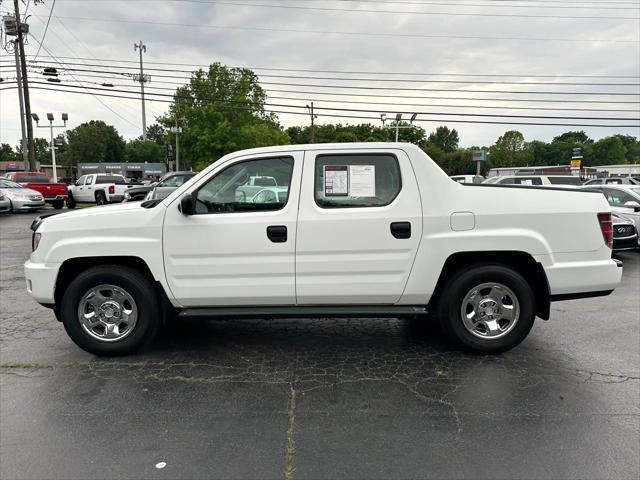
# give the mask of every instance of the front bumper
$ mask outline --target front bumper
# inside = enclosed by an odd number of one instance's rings
[[[627,250],[633,250],[639,248],[639,239],[637,234],[632,236],[624,237],[617,237],[619,238],[614,237],[613,244],[613,251],[615,252]]]
[[[18,211],[22,210],[25,211],[33,209],[41,208],[45,206],[45,202],[43,198],[41,201],[25,200],[21,200],[12,199],[11,201],[14,211]]]
[[[24,263],[24,272],[27,286],[27,290],[38,303],[48,305],[54,304],[55,285],[60,265],[56,264],[33,263],[29,260]]]

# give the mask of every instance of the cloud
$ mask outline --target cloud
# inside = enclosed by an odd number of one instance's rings
[[[379,72],[393,78],[444,79],[402,75],[397,73],[514,74],[517,81],[543,81],[535,75],[640,75],[640,43],[579,42],[363,36],[312,32],[334,32],[495,37],[639,40],[639,21],[596,19],[568,19],[373,13],[257,7],[261,4],[417,12],[424,11],[479,13],[528,13],[536,15],[637,16],[637,11],[546,8],[519,8],[468,6],[463,8],[414,2],[267,2],[260,0],[233,2],[66,1],[59,0],[44,44],[55,56],[138,60],[132,44],[141,39],[147,46],[146,61],[207,64],[217,61],[233,66],[295,68]],[[605,91],[640,93],[639,87],[587,86],[541,86],[427,83],[396,84],[400,87],[455,89],[460,92],[373,91],[376,97],[314,95],[294,93],[303,90],[325,91],[323,84],[348,84],[344,82],[296,78],[272,79],[268,81],[319,85],[315,87],[264,86],[268,89],[288,90],[271,95],[296,97],[300,100],[271,100],[275,103],[287,102],[302,106],[312,99],[317,107],[376,109],[373,116],[383,113],[425,111],[444,113],[480,113],[620,117],[638,118],[638,104],[602,104],[599,108],[624,108],[632,112],[575,112],[456,108],[452,105],[594,107],[587,100],[639,100],[639,97],[516,95],[467,93],[463,90],[551,90],[572,92]],[[33,112],[69,112],[71,128],[96,117],[114,125],[126,139],[137,137],[141,131],[140,101],[102,98],[108,109],[92,96],[32,90]],[[593,139],[617,133],[640,135],[638,129],[545,126],[462,124],[452,120],[420,123],[428,131],[444,123],[459,130],[462,145],[490,145],[507,129],[521,130],[527,139],[547,140],[567,130],[584,129]],[[0,141],[16,145],[20,138],[16,90],[0,90]],[[487,102],[473,100],[484,97],[499,98],[573,99],[583,103],[547,105],[543,103]],[[31,8],[30,29],[39,39],[43,34],[49,3]],[[167,110],[168,104],[148,101],[147,124]],[[308,116],[279,115],[284,126],[308,124]],[[213,28],[125,23],[120,20],[234,27]],[[134,85],[130,78],[115,79],[80,77],[83,81],[110,82]],[[465,101],[422,98],[397,99],[388,95],[469,98]],[[356,120],[320,117],[319,123],[360,123]],[[410,104],[406,106],[387,105],[367,106],[354,101]],[[151,87],[173,87],[159,82],[166,80],[152,75]],[[32,39],[26,53],[34,54],[38,43]],[[359,81],[351,84],[377,86],[389,84]],[[77,18],[116,20],[107,22],[81,20]],[[583,82],[590,80],[577,78],[557,80]],[[37,73],[31,73],[31,80],[43,80]],[[372,93],[364,90],[343,90],[354,93]],[[470,3],[484,5],[492,3],[478,0]],[[555,123],[591,123],[559,120]],[[638,78],[617,80],[639,83]],[[295,30],[299,33],[276,31],[280,29]],[[539,123],[545,120],[517,119]],[[429,107],[411,104],[445,105]],[[3,68],[1,76],[11,75]],[[272,30],[248,30],[253,27]],[[327,99],[341,100],[330,104]],[[599,79],[609,83],[615,79]]]

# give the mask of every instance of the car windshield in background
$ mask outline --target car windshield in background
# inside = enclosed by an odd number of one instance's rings
[[[567,175],[568,176],[556,177],[548,177],[550,183],[556,185],[581,185],[582,183],[579,177],[575,176],[571,176]]]
[[[112,175],[114,176],[108,175],[98,175],[96,179],[96,184],[107,184],[112,183],[118,185],[127,185],[126,181],[124,177],[118,176]]]
[[[21,174],[23,175],[17,175],[16,177],[16,181],[18,182],[29,183],[49,183],[49,179],[44,175],[35,175]]]
[[[19,184],[9,180],[4,179],[0,179],[0,188],[25,188]]]

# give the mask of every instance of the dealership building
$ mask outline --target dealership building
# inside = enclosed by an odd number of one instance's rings
[[[128,178],[139,179],[159,178],[167,172],[166,164],[162,163],[130,163],[78,163],[77,177],[88,174],[96,173],[119,174]]]

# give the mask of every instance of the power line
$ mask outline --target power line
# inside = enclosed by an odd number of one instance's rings
[[[564,95],[601,95],[624,96],[639,96],[640,93],[616,92],[565,92],[552,90],[544,91],[499,90],[454,89],[405,87],[389,86],[355,85],[339,85],[315,84],[280,82],[260,81],[261,84],[266,85],[324,88],[368,90],[373,90],[414,91],[452,92],[459,93],[486,93],[509,94]],[[74,72],[84,72],[95,73],[114,76],[112,78],[118,78],[122,76],[130,77],[134,75],[133,73],[113,72],[102,70],[74,68],[64,68],[65,71]],[[185,80],[189,80],[192,76],[155,74],[156,77],[165,78],[175,78]],[[280,78],[297,78],[290,76],[283,76]],[[274,77],[271,75],[261,75],[265,77]],[[556,85],[552,83],[547,83],[550,85]],[[364,79],[367,82],[372,80]],[[440,82],[433,81],[435,84]],[[463,82],[466,83],[475,83],[473,82]],[[628,85],[635,86],[633,83]]]
[[[53,0],[50,10],[48,18],[46,24],[44,32],[37,51],[34,57],[34,60],[37,59],[41,49],[47,33],[53,10],[54,9],[56,0]]]
[[[386,72],[372,71],[359,71],[335,69],[315,69],[301,68],[267,67],[238,66],[230,68],[244,68],[254,70],[300,72],[350,74],[383,75],[426,76],[476,77],[518,77],[543,78],[640,78],[640,75],[590,75],[580,74],[562,75],[558,74],[548,75],[529,74],[519,73],[512,74],[494,73],[489,74],[485,73],[480,74],[476,73],[450,73],[434,72],[430,73],[418,72],[396,72],[390,71]],[[116,63],[138,63],[138,61],[117,59],[105,59],[89,57],[68,57],[58,56],[58,58],[65,59],[81,60]],[[211,64],[196,64],[165,62],[159,62],[147,61],[146,64],[157,65],[183,66],[201,68],[208,68]],[[115,68],[128,68],[127,66],[95,64],[64,62],[68,65],[74,65],[95,66]],[[45,60],[29,60],[38,63],[45,63]],[[5,61],[11,61],[8,57]]]
[[[395,79],[387,78],[358,78],[311,76],[291,75],[258,74],[259,77],[274,78],[292,78],[310,80],[328,80],[351,81],[388,82],[413,83],[440,83],[463,84],[483,84],[526,85],[546,85],[593,86],[629,86],[640,87],[640,82],[634,83],[586,82],[541,82],[519,81],[489,80],[439,80],[407,79],[399,78]],[[100,64],[74,63],[66,62],[67,65],[74,65],[90,67],[100,67],[114,69],[129,69],[129,66],[108,65]],[[193,71],[181,69],[158,68],[146,67],[146,70],[164,72],[192,73]],[[130,72],[108,72],[97,70],[88,70],[78,69],[78,71],[89,71],[97,73],[110,73],[129,76],[134,74]],[[33,60],[36,63],[44,63],[41,61]]]
[[[478,124],[517,125],[544,126],[592,127],[613,128],[640,128],[640,125],[593,124],[533,122],[525,122],[473,120],[445,119],[432,118],[428,119],[417,119],[416,122],[426,122]],[[379,116],[361,116],[337,114],[327,114],[317,113],[318,116],[329,118],[342,118],[379,121]],[[299,115],[308,115],[307,112],[296,111],[268,110],[263,110],[268,113]],[[74,93],[83,95],[87,95],[90,93],[74,90],[65,91],[58,88],[50,88],[37,86],[33,88],[44,90],[61,91],[68,93]],[[106,97],[129,99],[138,101],[140,97],[127,97],[110,94],[95,93],[95,95]],[[168,103],[175,103],[171,100],[148,98],[149,101]],[[247,110],[246,108],[230,107],[234,109]],[[8,88],[2,87],[0,91]]]
[[[121,19],[98,18],[69,16],[59,17],[79,21],[90,21],[112,23],[123,23],[190,28],[205,28],[229,30],[291,33],[352,36],[402,38],[434,38],[472,40],[492,40],[503,41],[507,40],[524,41],[544,41],[578,43],[610,43],[637,44],[637,40],[586,39],[582,39],[573,37],[569,38],[535,37],[505,37],[470,35],[466,36],[460,35],[415,34],[372,32],[330,31],[304,29],[291,29],[244,26],[229,26],[206,24],[194,24]]]
[[[261,4],[241,2],[233,2],[217,0],[209,0],[207,3],[220,6],[231,6],[236,7],[241,6],[257,8],[278,9],[289,9],[318,12],[366,13],[399,15],[418,15],[441,16],[482,17],[532,18],[545,19],[569,19],[592,20],[640,20],[640,17],[605,16],[599,15],[587,16],[565,15],[535,14],[505,13],[454,12],[430,11],[392,10],[360,9],[333,7],[326,7],[274,4]]]
[[[506,118],[512,118],[562,120],[583,120],[606,121],[637,121],[637,118],[611,117],[583,117],[561,116],[525,115],[491,114],[465,113],[435,112],[419,111],[411,111],[403,113],[423,115],[435,115],[469,117]],[[148,92],[147,95],[159,97],[171,98],[175,100],[195,98],[200,101],[208,101],[226,104],[240,104],[263,105],[255,102],[252,103],[248,102],[209,97],[205,97],[197,95],[191,95],[181,96],[173,94],[167,94],[152,92]],[[89,89],[94,91],[119,93],[131,95],[138,95],[135,91],[117,89],[94,87],[88,87],[66,84],[64,88],[82,88]],[[335,111],[341,112],[370,113],[377,111],[374,109],[363,109],[332,107],[322,107],[314,106],[314,110]],[[268,107],[306,109],[306,105],[295,105],[289,104],[271,103],[267,101],[263,104]],[[51,85],[45,82],[31,82],[37,85]]]

